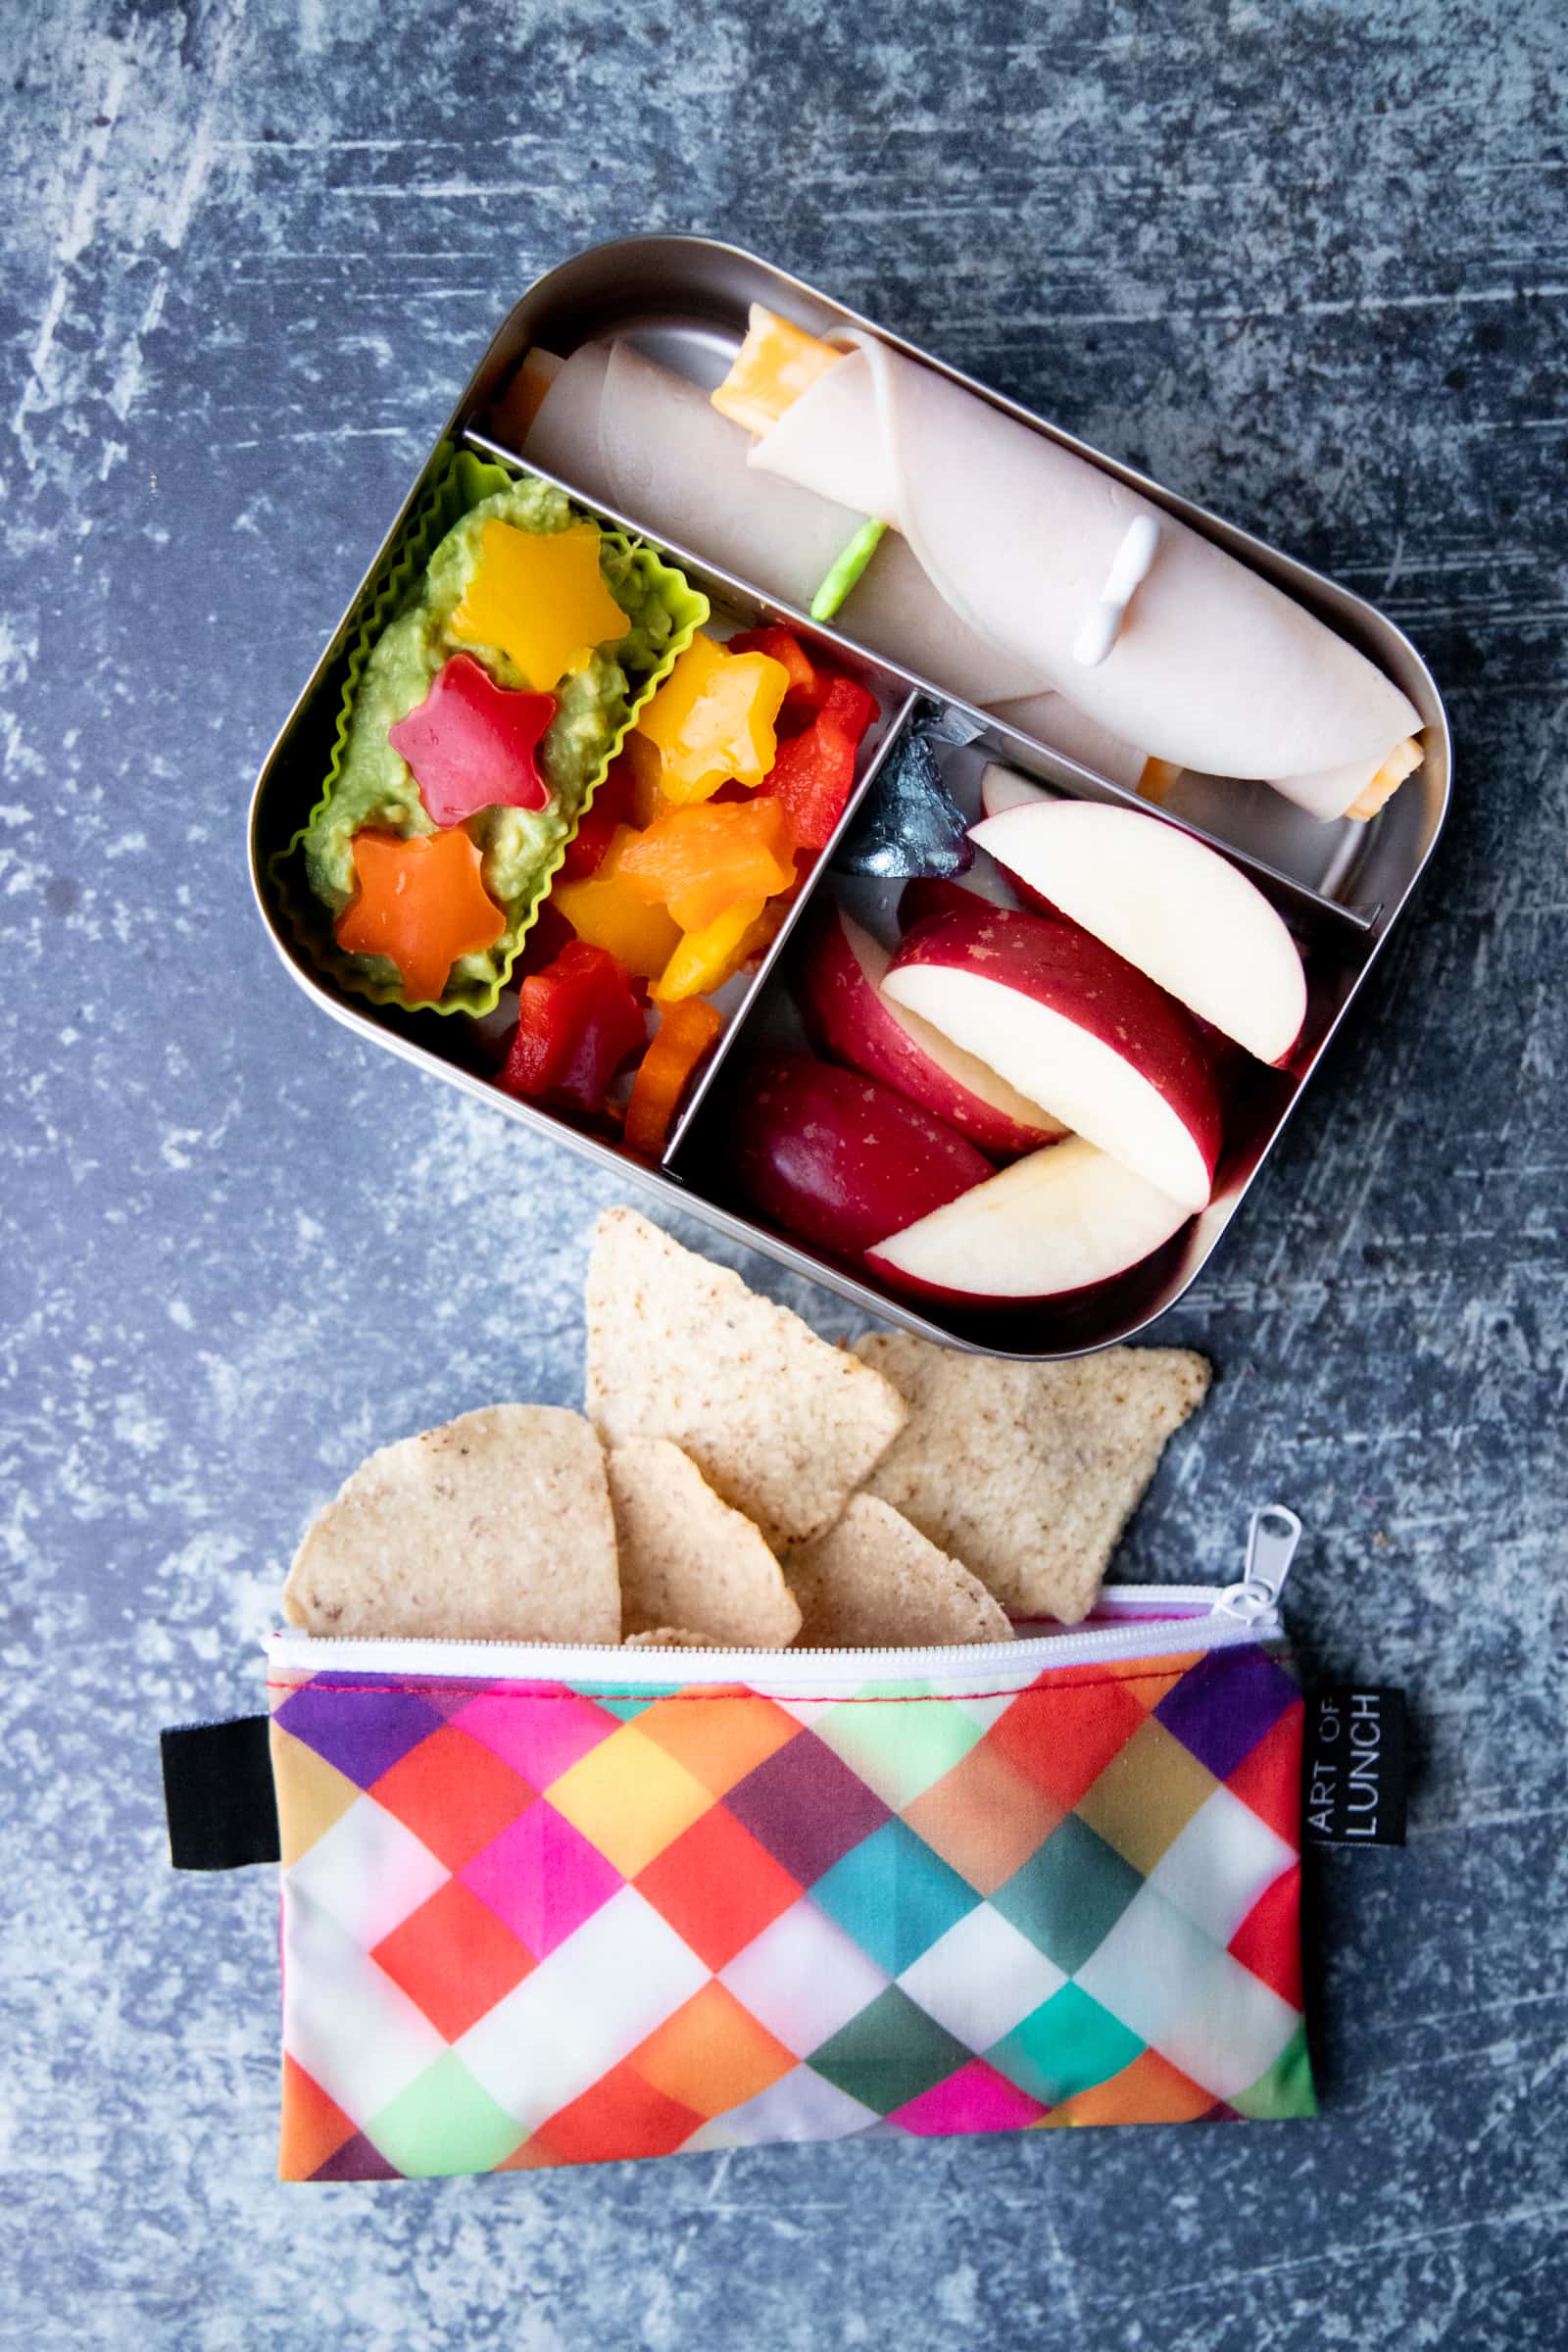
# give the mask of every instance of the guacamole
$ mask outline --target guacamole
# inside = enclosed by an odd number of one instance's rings
[[[422,702],[447,660],[458,651],[473,656],[506,688],[528,686],[504,652],[452,637],[449,625],[477,567],[483,525],[495,519],[531,532],[557,532],[579,520],[564,494],[540,480],[522,479],[482,499],[448,531],[433,552],[414,604],[392,620],[369,653],[354,699],[350,727],[333,789],[302,839],[310,890],[337,918],[355,896],[353,836],[367,826],[405,837],[435,832],[410,769],[388,741],[388,730]],[[600,547],[600,571],[608,591],[628,618],[623,640],[599,650],[554,688],[559,709],[538,749],[538,764],[552,796],[543,810],[492,806],[468,820],[468,831],[481,852],[483,885],[507,915],[507,930],[493,948],[462,958],[452,967],[447,991],[496,980],[515,947],[546,875],[636,698],[664,656],[677,627],[665,596],[633,552],[607,535]],[[397,968],[378,956],[356,958],[370,977],[397,985]]]

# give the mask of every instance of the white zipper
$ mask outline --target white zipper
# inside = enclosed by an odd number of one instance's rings
[[[602,1683],[620,1677],[642,1689],[738,1681],[783,1695],[809,1692],[828,1696],[878,1680],[964,1683],[1125,1656],[1185,1654],[1278,1638],[1283,1632],[1278,1603],[1301,1531],[1298,1519],[1281,1505],[1267,1505],[1251,1516],[1244,1577],[1231,1586],[1119,1585],[1103,1589],[1092,1623],[1001,1643],[872,1649],[627,1649],[623,1646],[467,1640],[319,1637],[285,1628],[268,1639],[270,1664],[294,1674],[336,1670],[450,1678]]]

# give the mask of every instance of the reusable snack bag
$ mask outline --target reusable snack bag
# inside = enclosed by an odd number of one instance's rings
[[[739,1652],[274,1638],[270,1646],[270,1741],[282,1867],[284,2076],[279,2172],[287,2180],[373,2179],[510,2170],[795,2140],[1310,2115],[1314,2103],[1302,2017],[1298,1921],[1302,1698],[1275,1604],[1296,1530],[1288,1514],[1259,1514],[1246,1581],[1230,1588],[1111,1587],[1087,1624],[984,1646],[931,1650]]]

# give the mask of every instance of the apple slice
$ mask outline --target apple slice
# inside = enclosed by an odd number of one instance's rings
[[[867,1251],[866,1265],[883,1280],[922,1295],[979,1306],[1072,1300],[1125,1273],[1172,1239],[1192,1212],[1128,1168],[1077,1136],[1022,1159]]]
[[[1040,786],[1004,764],[993,762],[987,765],[981,776],[980,791],[984,818],[999,816],[1013,808],[1038,805],[1051,805],[1051,796]]]
[[[884,996],[922,1017],[1091,1142],[1192,1211],[1207,1203],[1221,1142],[1221,1110],[1210,1071],[1191,1018],[1151,981],[1102,943],[1070,923],[983,906],[923,922],[903,941],[882,984]]]
[[[1038,902],[1043,902],[1102,941],[1214,1028],[1266,1063],[1284,1062],[1297,1043],[1306,1011],[1306,983],[1299,954],[1281,915],[1249,878],[1214,850],[1152,814],[1087,803],[1011,806],[974,825],[971,836]]]
[[[888,951],[830,901],[811,919],[790,984],[811,1041],[827,1055],[891,1087],[995,1156],[1015,1156],[1061,1136],[1062,1125],[971,1054],[958,1050],[944,1034],[883,996],[879,986],[889,964]],[[979,911],[990,911],[985,902],[974,901]]]
[[[966,884],[937,877],[915,877],[906,883],[898,902],[897,918],[901,934],[935,915],[966,910],[972,906],[978,894],[970,890]],[[985,903],[995,905],[1004,902],[989,898]]]
[[[893,1090],[803,1054],[774,1054],[749,1064],[740,1090],[732,1139],[738,1186],[749,1204],[789,1233],[835,1258],[858,1257],[865,1249],[991,1177],[994,1168],[976,1149]]]

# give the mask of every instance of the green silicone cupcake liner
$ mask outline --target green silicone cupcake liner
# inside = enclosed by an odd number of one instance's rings
[[[461,450],[438,471],[370,594],[351,646],[331,757],[321,794],[301,827],[268,869],[290,931],[312,959],[343,987],[377,1004],[395,1004],[412,1011],[462,1012],[477,1018],[493,1010],[578,827],[637,717],[710,612],[710,601],[648,546],[600,524],[605,543],[625,554],[639,578],[668,612],[674,627],[661,659],[629,698],[626,715],[586,785],[572,825],[549,858],[525,906],[510,915],[499,968],[492,978],[450,988],[439,1001],[410,1002],[397,983],[381,980],[366,970],[363,959],[338,950],[326,909],[303,882],[303,844],[331,800],[349,736],[358,689],[370,651],[387,625],[408,606],[441,538],[483,498],[527,476]]]

